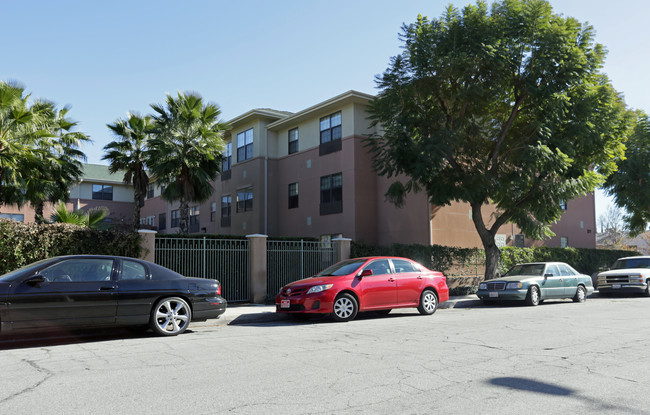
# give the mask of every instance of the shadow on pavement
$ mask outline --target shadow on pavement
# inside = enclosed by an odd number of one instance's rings
[[[153,333],[145,331],[126,328],[113,328],[109,329],[94,329],[82,331],[65,331],[61,330],[45,332],[24,333],[18,334],[6,335],[0,336],[0,350],[21,349],[36,348],[63,345],[91,343],[118,340],[135,339],[140,338],[157,337]],[[185,333],[191,333],[191,330],[188,329]]]

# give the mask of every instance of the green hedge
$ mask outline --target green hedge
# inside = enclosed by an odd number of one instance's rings
[[[94,254],[117,255],[137,257],[141,254],[140,237],[138,233],[113,230],[99,230],[68,224],[38,225],[30,223],[21,223],[0,219],[0,275],[38,260],[56,256],[74,254]]]

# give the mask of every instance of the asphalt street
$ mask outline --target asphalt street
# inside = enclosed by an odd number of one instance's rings
[[[421,316],[413,309],[397,310],[384,317],[368,314],[348,323],[334,323],[327,319],[297,320],[266,316],[268,307],[231,307],[231,314],[210,324],[196,325],[189,332],[171,339],[121,330],[88,335],[62,334],[55,338],[37,338],[0,342],[0,414],[145,414],[178,413],[207,414],[385,414],[402,413],[480,414],[563,413],[650,414],[647,387],[650,383],[649,320],[650,297],[624,297],[620,298],[590,298],[584,305],[565,301],[548,301],[537,307],[510,305],[485,307],[470,299],[459,299],[452,307],[438,310],[433,316]]]

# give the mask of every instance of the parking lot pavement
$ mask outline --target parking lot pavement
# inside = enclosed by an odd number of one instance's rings
[[[197,322],[190,324],[195,327],[206,326],[236,325],[281,321],[288,319],[288,315],[280,313],[275,313],[275,305],[241,304],[229,305],[225,313],[217,319],[208,320],[205,322]],[[455,296],[444,302],[439,305],[439,309],[462,308],[470,308],[481,304],[479,299],[473,295],[467,296]]]

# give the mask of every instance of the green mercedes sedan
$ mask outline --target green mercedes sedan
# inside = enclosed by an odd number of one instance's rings
[[[488,280],[479,284],[477,295],[485,304],[498,301],[509,301],[514,300],[523,301],[528,305],[535,306],[547,299],[560,299],[571,298],[575,302],[584,302],[587,296],[591,294],[594,290],[591,277],[580,273],[567,264],[559,262],[542,262],[516,265],[500,278]]]

